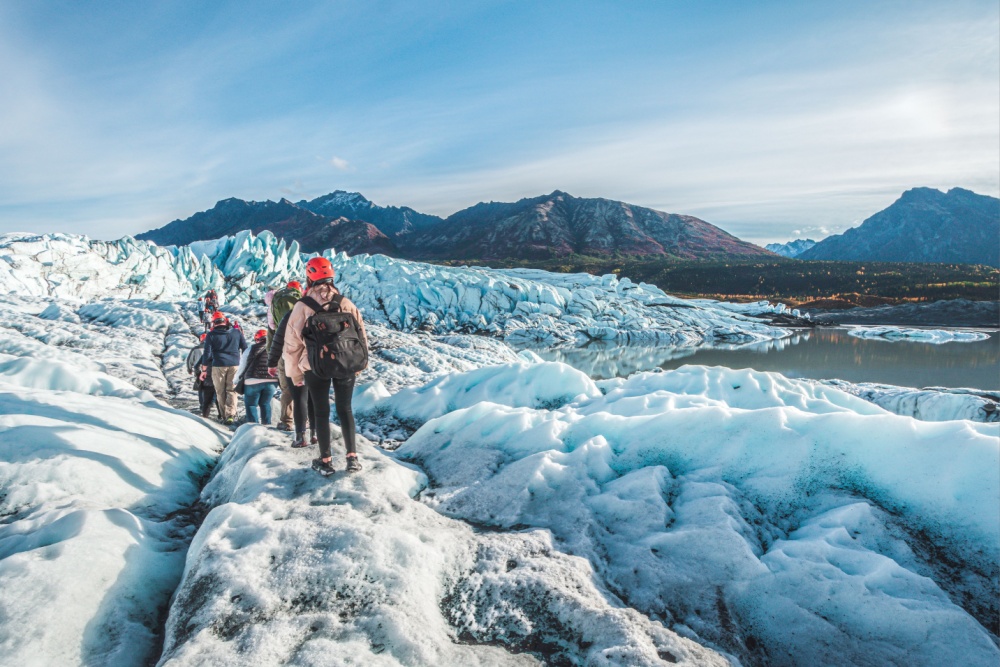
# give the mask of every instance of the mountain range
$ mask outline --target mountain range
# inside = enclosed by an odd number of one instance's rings
[[[178,245],[230,235],[247,228],[256,233],[266,230],[288,240],[297,240],[304,252],[318,252],[330,247],[352,254],[366,253],[413,259],[498,260],[506,259],[539,260],[578,255],[605,257],[620,255],[701,259],[773,257],[772,253],[804,260],[823,260],[962,263],[1000,266],[1000,200],[956,187],[945,193],[931,188],[916,188],[906,191],[895,203],[865,220],[860,226],[818,242],[802,240],[760,248],[696,217],[664,212],[604,198],[579,198],[558,190],[547,195],[510,202],[480,203],[443,218],[418,212],[410,207],[378,206],[359,193],[336,191],[309,201],[247,201],[233,198],[220,201],[213,208],[136,236],[163,245]]]
[[[803,260],[837,260],[903,262],[927,262],[981,264],[1000,267],[1000,199],[982,195],[960,188],[954,188],[945,192],[925,187],[908,190],[892,205],[868,218],[859,226],[825,239],[796,257]]]
[[[794,258],[815,245],[817,242],[811,239],[797,239],[786,243],[773,243],[765,245],[765,249],[787,258]]]
[[[337,191],[316,199],[294,203],[287,200],[258,202],[229,199],[218,202],[214,208],[136,236],[163,245],[181,245],[235,233],[245,228],[257,233],[266,229],[281,237],[298,240],[303,252],[313,252],[332,247],[353,254],[365,252],[417,259],[543,259],[573,254],[604,256],[616,254],[670,256],[688,259],[736,256],[766,256],[770,253],[695,217],[662,212],[618,201],[595,198],[578,198],[560,191],[511,203],[497,202],[481,203],[444,218],[420,213],[408,207],[380,207],[359,194]]]

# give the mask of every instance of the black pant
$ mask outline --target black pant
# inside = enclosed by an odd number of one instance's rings
[[[306,371],[305,376],[305,385],[315,412],[315,425],[319,442],[320,458],[327,458],[331,456],[330,441],[330,410],[329,391],[332,383],[337,416],[343,433],[347,453],[356,453],[355,432],[355,422],[351,407],[355,378],[336,380],[321,378],[311,371]]]
[[[215,390],[210,379],[205,383],[203,384],[199,390],[199,403],[202,417],[207,418],[210,416],[211,407],[215,401]]]
[[[309,398],[309,392],[307,386],[296,386],[289,380],[293,404],[293,415],[294,429],[297,434],[305,433],[306,423],[307,412],[309,423],[315,431],[316,425],[315,413],[313,405]]]

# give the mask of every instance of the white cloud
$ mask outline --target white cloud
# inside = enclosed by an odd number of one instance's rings
[[[335,156],[330,160],[330,164],[339,171],[349,171],[353,170],[352,165],[346,160],[337,156]]]

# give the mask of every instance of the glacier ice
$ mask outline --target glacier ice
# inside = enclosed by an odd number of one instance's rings
[[[935,344],[941,344],[953,342],[973,342],[986,340],[990,337],[987,333],[979,331],[962,331],[935,329],[906,328],[887,326],[853,326],[848,329],[848,334],[855,337],[867,339],[875,339],[891,341],[908,341]]]
[[[685,366],[674,372],[640,374],[608,386],[607,396],[583,399],[551,410],[480,402],[427,421],[397,452],[402,459],[420,465],[432,482],[421,498],[447,515],[499,530],[530,526],[551,531],[560,550],[588,559],[610,588],[631,606],[753,662],[778,664],[932,664],[960,654],[964,664],[995,664],[1000,655],[990,632],[1000,596],[997,564],[1000,553],[1000,436],[995,425],[961,421],[930,423],[896,415],[832,387],[759,372]],[[507,366],[506,374],[522,375],[520,366]]]
[[[206,475],[225,439],[197,418],[159,403],[149,394],[108,375],[59,359],[10,358],[0,363],[0,577],[0,662],[27,666],[63,664],[137,665],[156,658],[162,613],[182,575],[184,548],[194,529],[184,511],[198,497],[200,476]]]
[[[352,256],[328,250],[324,254],[331,259],[345,293],[362,309],[366,319],[406,331],[422,329],[439,333],[486,333],[512,340],[563,342],[610,340],[691,346],[707,341],[747,342],[781,338],[788,334],[743,313],[781,312],[785,306],[762,303],[743,306],[702,300],[692,303],[671,297],[658,288],[609,275],[557,274],[532,270],[497,270],[482,268],[451,268],[372,255]],[[270,288],[304,276],[304,258],[295,242],[287,245],[267,231],[256,236],[245,230],[235,236],[178,247],[162,247],[128,238],[112,242],[92,241],[83,236],[6,234],[0,237],[0,290],[25,295],[93,300],[108,298],[174,300],[190,299],[213,288],[232,309],[262,303],[264,293]]]
[[[346,291],[364,308],[372,340],[372,362],[355,392],[360,431],[399,454],[362,443],[363,475],[320,480],[306,468],[311,453],[286,450],[287,439],[260,427],[243,427],[229,444],[199,500],[213,509],[191,544],[199,478],[212,467],[223,439],[214,427],[159,401],[189,406],[195,400],[183,363],[199,329],[194,298],[209,287],[224,295],[223,309],[252,328],[262,321],[262,290],[302,274],[302,253],[269,235],[244,233],[175,249],[134,241],[101,242],[68,235],[0,235],[0,569],[9,585],[0,594],[0,662],[142,664],[155,659],[161,611],[178,583],[161,664],[331,663],[400,664],[539,664],[539,656],[569,664],[842,664],[997,664],[1000,535],[1000,439],[987,392],[791,380],[778,374],[691,366],[668,372],[631,374],[643,365],[700,345],[781,345],[785,334],[749,316],[784,311],[783,305],[680,301],[653,287],[610,276],[446,267],[329,252]],[[625,356],[613,349],[595,362],[593,375],[632,375],[599,382],[556,361],[581,342],[649,342]],[[547,358],[507,343],[540,341],[570,344]],[[74,610],[73,623],[50,624],[52,607]]]
[[[254,426],[243,426],[226,449],[216,473],[203,492],[203,501],[213,507],[190,548],[183,581],[171,607],[162,666],[303,664],[413,666],[428,665],[541,665],[527,650],[547,654],[554,664],[653,666],[674,663],[694,665],[728,665],[724,657],[683,638],[633,610],[612,603],[594,581],[587,561],[558,553],[546,531],[484,536],[412,499],[427,484],[424,475],[389,458],[361,440],[358,449],[366,464],[364,475],[322,479],[307,469],[309,453],[289,449],[277,433]]]

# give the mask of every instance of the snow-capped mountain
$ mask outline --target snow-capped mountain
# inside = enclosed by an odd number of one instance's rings
[[[765,249],[787,258],[794,258],[815,245],[817,242],[810,239],[798,239],[784,243],[773,243],[765,245]]]
[[[611,200],[577,198],[561,192],[511,203],[481,203],[443,219],[419,213],[407,207],[379,207],[358,193],[338,191],[311,201],[247,202],[236,199],[223,200],[212,209],[136,236],[163,245],[182,245],[236,233],[246,228],[257,234],[266,230],[289,241],[296,240],[304,251],[319,252],[339,240],[339,247],[350,252],[380,253],[413,259],[435,259],[549,258],[570,254],[601,255],[617,254],[668,255],[685,258],[767,254],[762,248],[743,241],[696,217],[666,213]],[[350,233],[332,229],[340,218],[369,223],[381,233],[368,228]]]
[[[194,398],[184,360],[201,327],[192,298],[210,286],[225,296],[222,308],[251,331],[261,325],[263,290],[302,274],[304,254],[270,234],[243,233],[170,249],[131,239],[108,243],[68,235],[0,236],[0,580],[0,664],[133,666],[351,664],[416,667],[556,664],[618,666],[809,664],[997,665],[1000,543],[1000,435],[982,394],[814,382],[746,369],[694,366],[598,381],[563,363],[516,351],[505,341],[526,338],[583,343],[596,338],[652,338],[687,345],[781,340],[782,333],[744,315],[783,307],[678,301],[655,288],[618,278],[433,266],[389,258],[323,253],[334,261],[339,284],[365,311],[373,355],[354,392],[363,472],[322,479],[308,468],[315,451],[290,449],[287,434],[249,423],[232,433],[186,411]],[[340,429],[334,424],[334,467],[344,467]]]
[[[436,224],[442,221],[440,217],[420,213],[408,207],[378,206],[359,193],[347,192],[338,190],[310,201],[303,200],[298,202],[298,206],[318,214],[334,218],[343,217],[350,219],[362,220],[372,224],[390,238],[410,233]]]
[[[823,240],[797,257],[804,260],[849,260],[905,262],[935,262],[981,264],[1000,267],[1000,199],[982,195],[960,188],[953,188],[946,193],[930,188],[915,188],[905,192],[895,203],[865,220],[860,226]]]
[[[397,248],[389,238],[370,222],[339,216],[320,215],[287,200],[256,202],[232,198],[218,202],[211,210],[197,213],[186,220],[176,220],[161,228],[137,235],[136,239],[152,241],[160,245],[184,245],[236,234],[243,230],[249,230],[256,234],[268,231],[280,238],[296,242],[305,252],[318,252],[333,246],[351,254],[371,253],[398,254]]]

